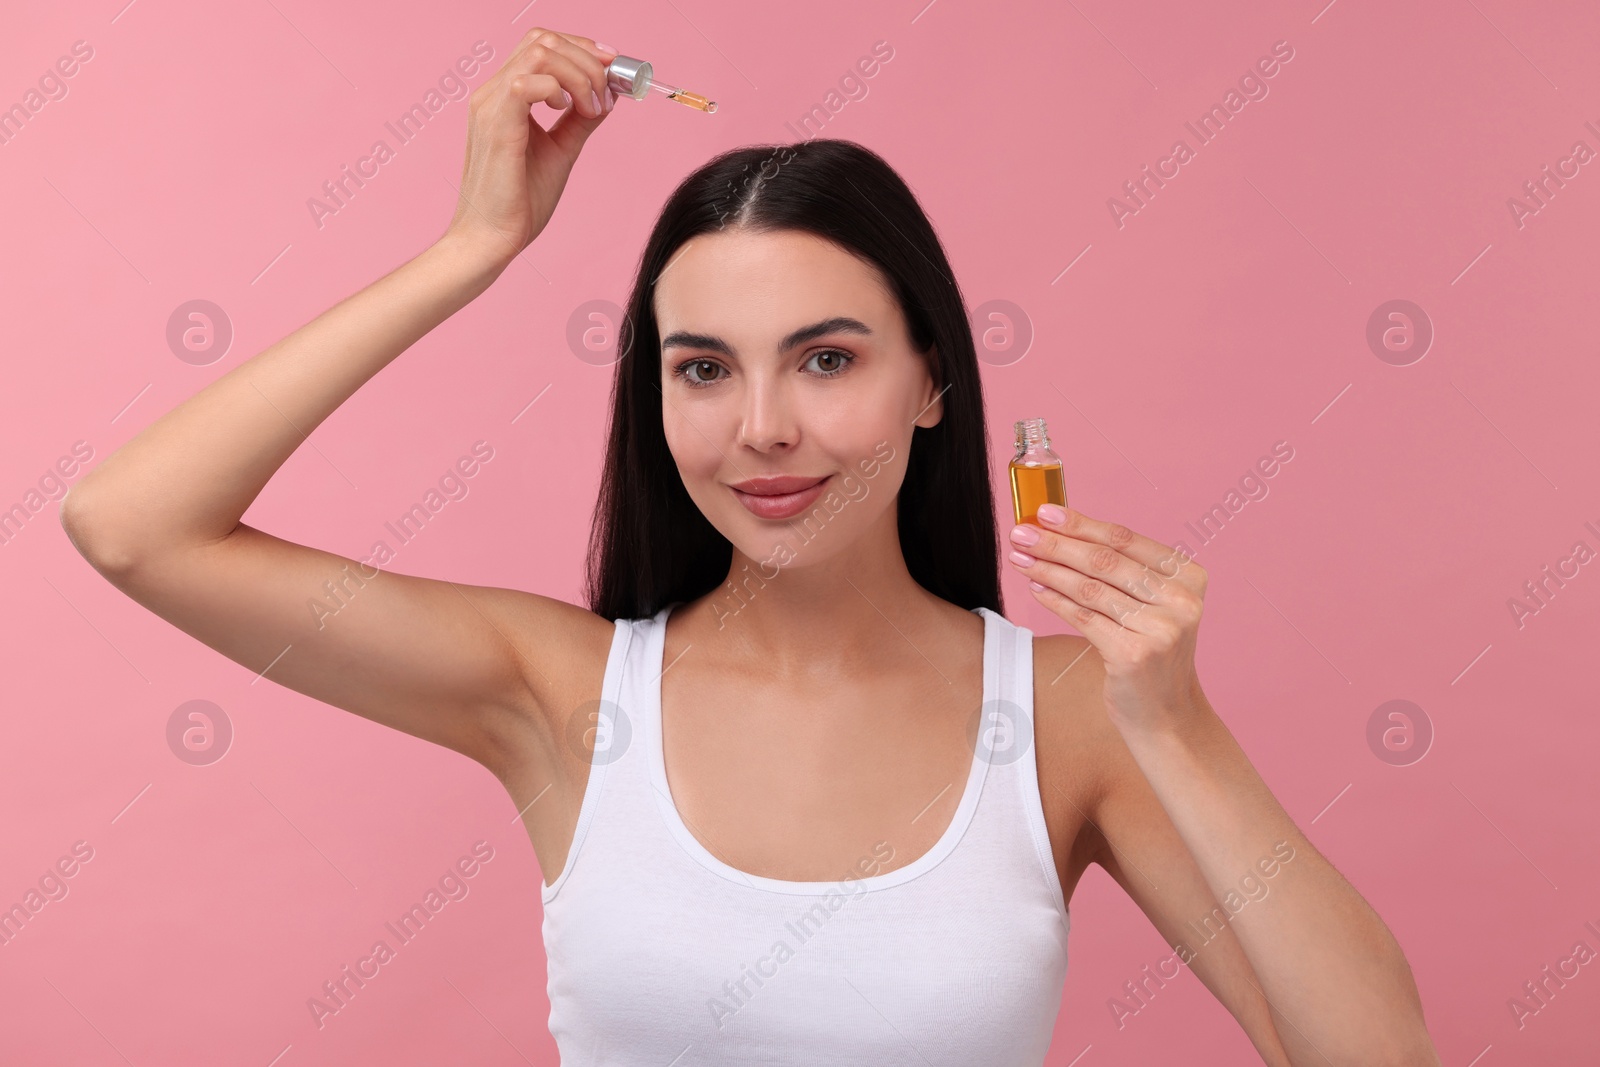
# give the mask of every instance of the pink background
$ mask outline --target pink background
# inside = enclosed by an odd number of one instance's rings
[[[1600,923],[1593,686],[1600,563],[1587,564],[1519,627],[1507,602],[1600,527],[1594,412],[1599,164],[1590,163],[1519,227],[1506,202],[1580,140],[1600,151],[1600,13],[1590,4],[1308,2],[999,4],[818,2],[765,9],[723,1],[416,5],[285,0],[237,5],[115,0],[10,10],[0,44],[0,106],[16,102],[80,39],[94,55],[0,152],[7,388],[0,395],[0,506],[18,502],[80,440],[98,462],[165,410],[425,247],[451,216],[464,142],[465,103],[452,102],[320,230],[305,205],[459,58],[487,40],[496,70],[532,24],[597,37],[722,103],[718,115],[625,100],[585,150],[552,225],[491,290],[374,379],[292,457],[245,518],[276,535],[358,557],[478,439],[495,456],[392,566],[399,571],[534,590],[573,600],[599,464],[611,368],[575,358],[567,319],[586,300],[622,301],[647,230],[672,185],[721,148],[797,139],[793,125],[883,40],[894,53],[822,129],[881,152],[910,182],[940,231],[971,307],[1009,300],[1034,336],[1029,351],[990,350],[984,370],[1000,505],[1012,418],[1047,417],[1077,506],[1173,544],[1280,440],[1294,456],[1198,555],[1212,577],[1199,655],[1206,691],[1291,815],[1384,917],[1412,962],[1444,1065],[1570,1064],[1593,1055],[1600,965],[1589,965],[1520,1029],[1506,1002]],[[0,549],[0,594],[7,608],[0,904],[10,905],[80,839],[95,855],[0,955],[0,1061],[10,1064],[554,1063],[539,932],[539,869],[507,795],[476,763],[264,682],[152,616],[95,574],[64,538],[52,500]],[[1106,1002],[1168,948],[1123,892],[1094,868],[1073,897],[1072,961],[1050,1064],[1254,1063],[1243,1032],[1187,971],[1119,1030]],[[470,890],[319,1031],[304,1004],[479,839],[495,849]],[[223,706],[236,732],[225,759],[200,768],[174,758],[164,732],[175,707],[195,698]],[[228,353],[206,367],[178,360],[165,341],[169,315],[193,298],[220,304],[236,331]],[[1368,316],[1394,298],[1419,304],[1436,332],[1426,356],[1403,367],[1380,360],[1365,340]],[[1436,732],[1425,759],[1396,767],[1368,748],[1367,720],[1389,699],[1415,701]],[[1210,145],[1184,130],[1280,40],[1295,54]],[[1106,202],[1183,136],[1196,156],[1119,228]],[[1042,633],[1068,629],[1006,573],[1009,617]]]

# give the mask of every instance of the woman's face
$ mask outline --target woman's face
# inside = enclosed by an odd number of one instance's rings
[[[871,528],[894,530],[891,505],[902,483],[914,426],[934,426],[943,410],[927,357],[914,349],[899,307],[876,268],[822,238],[792,230],[770,233],[724,230],[694,238],[676,252],[655,285],[655,310],[662,342],[661,383],[665,435],[688,493],[713,526],[772,577],[776,567],[814,563],[838,554]],[[759,484],[762,478],[789,478],[790,484]]]

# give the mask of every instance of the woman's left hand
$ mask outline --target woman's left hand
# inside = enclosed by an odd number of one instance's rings
[[[1036,523],[1014,527],[1011,537],[1013,566],[1028,579],[1035,598],[1078,630],[1097,648],[1105,665],[1104,702],[1113,723],[1123,730],[1158,731],[1176,727],[1204,701],[1193,661],[1208,573],[1184,553],[1114,523],[1093,519],[1074,510],[1042,505]]]

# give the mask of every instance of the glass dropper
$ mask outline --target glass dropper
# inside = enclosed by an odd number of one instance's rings
[[[607,68],[607,82],[617,96],[627,96],[637,100],[643,100],[648,91],[655,90],[676,101],[706,113],[714,113],[717,109],[717,104],[703,96],[659,81],[654,78],[652,65],[648,62],[619,54],[613,58]]]
[[[696,94],[652,80],[648,88],[663,92],[669,98],[707,113],[714,113],[717,109],[716,101],[711,101],[700,95]]]

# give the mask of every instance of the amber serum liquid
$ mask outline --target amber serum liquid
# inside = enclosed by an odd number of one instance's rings
[[[1046,502],[1065,507],[1067,503],[1061,457],[1052,451],[1043,418],[1015,421],[1016,452],[1009,466],[1015,520],[1016,524],[1037,523],[1037,507]]]

